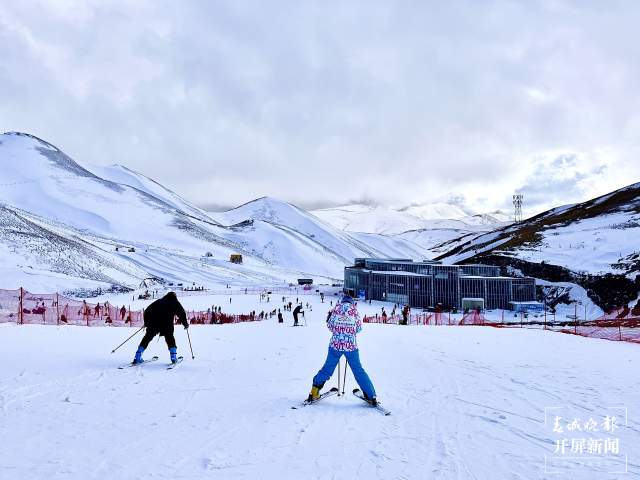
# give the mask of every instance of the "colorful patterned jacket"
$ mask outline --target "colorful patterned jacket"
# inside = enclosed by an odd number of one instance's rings
[[[362,322],[357,311],[355,304],[347,302],[341,302],[336,305],[330,313],[327,319],[327,326],[333,334],[330,343],[330,347],[339,351],[353,351],[358,349],[357,344],[356,336],[362,329]]]

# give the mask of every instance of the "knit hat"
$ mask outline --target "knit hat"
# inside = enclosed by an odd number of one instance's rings
[[[353,303],[354,300],[353,299],[350,295],[346,294],[344,294],[341,301],[343,303]]]

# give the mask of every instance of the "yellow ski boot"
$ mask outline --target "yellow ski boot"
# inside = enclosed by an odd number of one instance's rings
[[[320,398],[320,388],[322,387],[318,387],[314,385],[312,388],[307,400],[309,402],[315,401],[316,400]]]

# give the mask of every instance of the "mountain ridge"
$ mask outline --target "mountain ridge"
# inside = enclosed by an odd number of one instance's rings
[[[640,183],[633,183],[617,190],[586,201],[554,208],[518,223],[500,228],[492,232],[477,235],[450,245],[450,249],[435,259],[455,263],[469,262],[489,263],[516,268],[524,274],[555,282],[563,281],[576,283],[584,287],[590,296],[597,304],[606,308],[619,307],[624,304],[637,301],[640,290],[640,243],[630,239],[640,237]]]
[[[83,166],[52,144],[32,135],[15,132],[0,135],[0,179],[2,204],[35,220],[47,231],[38,236],[37,258],[30,253],[23,258],[12,250],[11,231],[0,235],[0,254],[8,288],[13,288],[18,280],[28,278],[29,262],[37,263],[52,272],[70,272],[74,275],[82,275],[82,270],[60,270],[57,263],[47,262],[47,252],[57,251],[55,245],[47,240],[57,235],[78,240],[92,246],[91,257],[96,259],[95,268],[112,274],[103,276],[91,273],[93,279],[133,286],[138,278],[152,274],[171,280],[222,284],[232,283],[241,277],[260,283],[290,281],[299,276],[312,276],[334,280],[342,277],[342,268],[358,256],[420,255],[426,251],[410,242],[378,237],[373,244],[338,230],[302,209],[270,197],[259,198],[223,213],[206,213],[154,180],[121,165],[105,167]],[[242,266],[228,263],[230,253],[242,253],[246,258]],[[80,252],[73,261],[82,263]],[[206,263],[200,259],[211,254]],[[117,245],[128,247],[117,251]]]

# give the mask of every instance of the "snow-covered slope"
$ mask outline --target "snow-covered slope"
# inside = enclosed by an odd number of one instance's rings
[[[522,222],[464,240],[439,258],[451,262],[486,262],[516,265],[528,274],[554,281],[574,280],[588,288],[592,295],[602,300],[601,305],[620,306],[637,298],[637,291],[640,287],[640,233],[640,182],[583,203],[555,208]],[[619,277],[616,281],[611,275]]]
[[[387,256],[384,245],[378,245],[379,249],[359,240],[355,237],[324,222],[310,213],[292,205],[269,197],[262,197],[228,211],[215,214],[211,213],[220,223],[232,225],[251,220],[256,224],[265,223],[292,233],[301,235],[314,244],[328,252],[333,252],[346,262],[350,262],[357,256]]]
[[[441,230],[447,229],[474,232],[487,231],[506,224],[510,221],[505,214],[498,212],[487,214],[476,214],[466,210],[455,204],[438,202],[427,204],[415,205],[398,209],[389,207],[358,204],[315,210],[310,213],[339,229],[350,232],[357,232],[393,235],[401,234],[408,231]]]
[[[180,196],[153,180],[140,173],[121,165],[103,166],[91,166],[90,170],[101,178],[123,185],[128,185],[162,200],[175,208],[200,219],[211,222],[211,218],[202,210],[192,205]]]
[[[393,414],[385,418],[349,393],[356,385],[350,371],[346,378],[347,395],[330,397],[315,406],[292,410],[308,393],[311,380],[325,358],[329,333],[322,323],[327,310],[316,299],[313,310],[306,313],[309,328],[292,328],[269,321],[223,326],[193,326],[189,329],[196,358],[187,355],[174,373],[163,369],[169,357],[163,341],[151,343],[144,357],[158,355],[161,360],[144,366],[119,371],[116,367],[131,360],[136,345],[127,345],[110,357],[107,353],[134,329],[0,325],[4,357],[21,359],[5,363],[0,371],[0,396],[3,418],[0,434],[8,443],[0,451],[0,478],[28,480],[54,479],[83,480],[88,478],[133,480],[218,479],[475,479],[480,480],[568,478],[575,480],[639,478],[640,432],[631,408],[627,427],[621,414],[616,432],[591,434],[598,439],[618,438],[621,457],[602,456],[580,467],[561,457],[563,475],[545,475],[560,435],[553,432],[553,420],[545,421],[545,407],[563,407],[564,418],[598,419],[621,412],[607,407],[636,406],[640,401],[635,367],[640,360],[639,345],[583,338],[540,330],[479,327],[406,327],[366,324],[358,338],[362,362],[374,383],[379,399]],[[179,353],[190,352],[184,330],[175,330]],[[607,475],[609,471],[625,471],[624,457],[628,456],[628,475]],[[336,375],[327,382],[324,390],[337,385]],[[264,303],[244,308],[262,310]]]
[[[444,202],[434,202],[432,203],[414,204],[400,209],[398,210],[425,220],[442,219],[462,219],[474,214],[457,204]]]
[[[414,253],[410,258],[432,258],[443,253],[452,248],[451,242],[467,238],[478,233],[487,232],[510,223],[508,216],[498,211],[490,214],[476,214],[458,205],[444,202],[437,202],[428,204],[414,205],[399,209],[388,207],[358,204],[315,210],[312,214],[339,229],[349,233],[353,236],[371,244],[381,240],[388,245],[391,240],[409,247],[412,251],[421,253],[417,257]]]
[[[62,222],[79,230],[111,237],[116,236],[125,242],[146,239],[152,231],[155,243],[171,245],[179,242],[195,244],[196,240],[185,234],[185,212],[159,197],[142,190],[97,176],[74,161],[55,146],[34,137],[22,134],[4,134],[1,138],[0,150],[2,193],[2,202],[47,219]]]
[[[312,213],[319,218],[341,230],[352,232],[372,233],[381,234],[397,234],[423,226],[423,222],[415,216],[384,207],[375,207],[364,205],[355,204],[351,205],[312,211]]]
[[[20,280],[21,285],[29,284],[40,287],[41,283],[32,277],[68,276],[79,277],[89,281],[84,286],[93,286],[91,281],[115,284],[134,284],[137,278],[144,277],[146,272],[130,262],[121,260],[112,254],[83,239],[73,230],[44,221],[33,215],[8,207],[0,206],[0,273],[2,278],[16,278],[10,273],[18,268],[22,273]]]
[[[209,214],[195,207],[178,195],[143,175],[121,166],[85,168],[52,144],[27,134],[9,133],[0,135],[0,204],[5,208],[3,215],[26,222],[10,230],[8,222],[0,236],[1,265],[5,273],[2,287],[15,288],[17,283],[46,272],[71,278],[84,278],[99,282],[137,285],[139,279],[151,275],[170,280],[195,282],[200,284],[244,282],[271,283],[291,280],[301,275],[341,279],[343,267],[359,256],[398,256],[423,257],[429,254],[419,244],[381,236],[367,240],[335,228],[301,209],[275,199],[262,198],[221,214]],[[27,225],[36,224],[39,232],[31,237],[30,247],[16,245],[15,237],[27,235]],[[65,242],[75,245],[69,251],[68,265],[54,258],[54,251],[65,252],[58,246]],[[245,258],[243,266],[228,263],[230,253],[242,253]],[[90,257],[91,266],[77,268],[85,256]],[[34,267],[39,273],[32,276]]]
[[[478,231],[461,228],[445,228],[434,227],[417,230],[411,230],[395,236],[395,238],[403,239],[429,250],[434,257],[448,251],[457,243],[473,237],[478,234]]]
[[[93,258],[99,263],[94,266],[103,272],[115,262],[120,265],[128,264],[125,270],[145,277],[149,272],[149,266],[164,272],[169,279],[173,279],[171,264],[176,254],[181,253],[192,256],[202,256],[205,251],[211,251],[223,258],[238,247],[224,237],[226,230],[202,213],[195,218],[196,209],[183,210],[176,199],[164,200],[171,195],[156,196],[145,190],[99,177],[73,160],[56,147],[34,136],[13,133],[0,136],[0,189],[2,205],[28,216],[46,230],[53,230],[57,235],[67,239],[74,238],[103,252]],[[43,234],[31,237],[39,246],[41,265],[50,264],[50,245],[46,238],[52,235]],[[71,256],[68,260],[69,266],[65,269],[69,275],[97,279],[95,270],[76,269],[79,259]],[[25,268],[33,267],[33,262],[20,263],[12,252],[2,260],[7,269],[13,262],[16,272],[24,272]],[[156,260],[151,266],[144,258],[136,258],[140,251],[163,251],[166,262]],[[119,279],[109,275],[103,277],[104,281],[129,285],[138,284],[135,279]],[[9,275],[3,279],[11,289],[16,286]],[[7,231],[0,240],[5,245],[11,243]],[[122,252],[134,247],[138,252]],[[127,247],[116,251],[116,246]],[[24,231],[18,227],[20,234],[24,235]]]
[[[640,182],[583,203],[555,208],[520,223],[477,236],[444,256],[448,259],[458,261],[465,260],[481,253],[496,253],[538,263],[543,261],[568,268],[574,271],[595,274],[637,271],[640,243],[632,240],[640,236]]]

